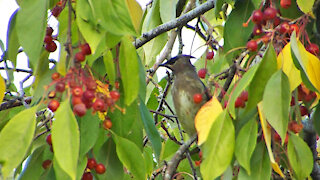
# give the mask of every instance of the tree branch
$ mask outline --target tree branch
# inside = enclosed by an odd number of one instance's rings
[[[188,22],[206,12],[214,7],[214,0],[210,0],[185,14],[176,19],[169,22],[161,25],[149,31],[150,32],[143,33],[141,37],[137,39],[136,40],[134,44],[137,49],[144,45],[146,43],[154,38],[159,35],[174,28],[181,26],[183,26]]]
[[[8,109],[19,106],[23,105],[23,102],[21,100],[17,99],[12,99],[14,100],[11,100],[4,102],[0,105],[0,111]],[[30,104],[32,99],[32,97],[27,97],[25,98],[24,99],[24,100],[26,104]]]

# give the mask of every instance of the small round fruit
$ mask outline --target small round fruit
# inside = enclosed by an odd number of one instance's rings
[[[92,101],[95,97],[95,92],[93,91],[87,90],[84,92],[83,93],[82,97],[84,101]]]
[[[60,81],[61,82],[57,82],[55,88],[57,92],[64,92],[65,90],[65,83]]]
[[[88,90],[96,90],[97,86],[97,84],[94,79],[89,78],[86,83],[86,86]]]
[[[90,55],[91,53],[91,49],[88,43],[81,45],[81,51],[82,51],[84,55]]]
[[[263,18],[263,13],[259,10],[255,10],[254,12],[253,10],[252,17],[252,21],[256,24],[260,24],[262,22]]]
[[[48,94],[48,98],[51,99],[55,98],[56,97],[56,93],[53,89],[53,91],[50,91]]]
[[[45,44],[46,43],[49,43],[53,41],[52,36],[50,35],[46,35],[44,39]]]
[[[76,104],[73,108],[73,110],[74,114],[80,117],[84,116],[86,113],[87,109],[85,105],[86,104],[81,103],[80,104]]]
[[[256,24],[254,27],[253,31],[253,35],[257,36],[262,34],[263,33],[262,26],[260,24]]]
[[[48,105],[48,108],[53,112],[55,112],[58,108],[60,104],[59,101],[58,101],[54,99],[50,101]]]
[[[300,106],[300,110],[301,116],[309,115],[308,114],[308,109],[304,106]]]
[[[117,91],[111,91],[110,94],[111,98],[115,101],[117,101],[120,97],[120,93]]]
[[[112,125],[112,123],[110,119],[111,118],[107,118],[103,121],[103,125],[104,129],[108,130],[111,129]]]
[[[199,158],[202,159],[203,155],[202,151],[200,149],[199,154]]]
[[[235,102],[235,108],[244,108],[245,106],[245,101],[241,98],[238,97]]]
[[[198,93],[196,94],[194,94],[193,99],[195,104],[197,104],[201,103],[203,98],[202,95],[203,94]]]
[[[195,161],[195,166],[198,167],[200,166],[201,162],[201,160],[197,160],[199,161]]]
[[[254,52],[252,51],[257,51],[258,45],[256,41],[254,40],[250,40],[247,44],[246,46],[248,50]]]
[[[295,121],[291,121],[288,125],[288,129],[293,132],[295,133],[299,133],[303,128],[303,124],[301,123],[299,124]]]
[[[307,51],[315,55],[318,55],[319,53],[319,46],[317,44],[311,43],[306,49]]]
[[[268,8],[264,10],[263,14],[263,18],[266,20],[271,20],[275,18],[277,14],[277,10],[275,8],[269,7]]]
[[[94,103],[93,104],[93,109],[96,111],[100,111],[104,110],[104,101],[101,99],[96,99]]]
[[[54,52],[57,48],[57,46],[55,42],[53,41],[50,42],[45,45],[45,49],[49,52]]]
[[[279,17],[275,17],[273,21],[273,23],[274,27],[278,26],[281,22],[281,19]]]
[[[43,160],[42,166],[44,169],[48,169],[50,166],[52,162],[52,161],[48,159],[44,161]]]
[[[100,163],[96,165],[95,170],[97,174],[103,174],[104,173],[106,169],[104,165],[101,163]]]
[[[198,73],[199,78],[200,78],[204,79],[206,75],[207,71],[205,68],[203,68],[199,70]]]
[[[91,172],[87,172],[85,173],[84,173],[81,180],[93,180],[93,174],[92,176]]]
[[[52,74],[51,77],[52,80],[58,80],[60,78],[60,74],[56,72]]]
[[[72,98],[72,102],[71,102],[74,107],[77,103],[78,104],[83,103],[81,97],[79,97],[73,96]]]
[[[239,98],[240,98],[244,101],[248,101],[248,91],[244,91],[240,94]]]
[[[297,35],[299,33],[299,29],[298,25],[294,24],[291,24],[290,26],[290,30],[289,30],[291,34],[294,30],[295,31]]]
[[[51,146],[52,145],[52,141],[51,134],[49,134],[48,136],[47,134],[46,140],[47,144]]]
[[[281,7],[286,9],[290,7],[291,5],[291,0],[281,0],[280,3],[280,5]]]
[[[47,27],[46,30],[46,34],[47,36],[51,36],[53,32],[53,28],[51,27]]]
[[[212,60],[214,56],[214,52],[212,51],[208,52],[207,51],[206,58],[206,59],[211,60]]]
[[[76,97],[81,97],[83,95],[83,91],[81,87],[74,87],[72,90],[72,95]]]
[[[85,55],[81,52],[77,52],[75,55],[75,59],[77,62],[81,62],[85,61]]]
[[[295,104],[295,100],[294,96],[291,97],[290,106],[294,106]]]
[[[286,33],[290,31],[290,24],[289,26],[288,22],[283,22],[280,26],[279,32],[282,34]]]
[[[94,169],[97,164],[95,159],[93,158],[89,158],[87,162],[87,168],[92,169],[90,170]]]
[[[111,98],[106,98],[105,100],[107,107],[110,107],[114,105],[115,101]]]

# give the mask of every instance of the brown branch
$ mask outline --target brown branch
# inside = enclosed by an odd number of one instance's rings
[[[196,133],[195,135],[190,138],[186,143],[180,146],[180,147],[171,160],[168,162],[164,177],[164,180],[171,180],[180,162],[183,158],[183,154],[187,151],[191,144],[196,141],[197,137]]]
[[[188,22],[213,8],[214,6],[214,0],[209,0],[205,3],[204,3],[196,8],[185,14],[176,19],[173,20],[167,23],[161,25],[145,33],[143,33],[141,37],[137,39],[136,40],[134,44],[137,49],[144,45],[144,44],[148,42],[157,36],[163,33],[180,26],[183,26]]]
[[[0,105],[0,111],[12,108],[23,105],[23,102],[21,100],[17,99],[12,99],[14,100],[11,100],[4,102]],[[26,97],[25,99],[24,97],[24,101],[26,104],[30,104],[32,99],[32,97]]]
[[[12,68],[0,67],[0,70],[12,70],[17,72],[21,72],[33,74],[33,71],[31,70],[22,69],[16,68]]]

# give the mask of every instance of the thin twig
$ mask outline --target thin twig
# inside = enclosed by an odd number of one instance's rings
[[[23,105],[22,101],[18,98],[16,99],[10,100],[2,103],[0,106],[0,111],[12,108]],[[27,97],[26,99],[25,97],[23,101],[28,104],[30,104],[32,99],[32,97]]]

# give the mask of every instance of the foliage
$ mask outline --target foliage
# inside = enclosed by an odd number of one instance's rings
[[[8,75],[0,78],[0,178],[35,179],[187,179],[277,179],[281,177],[287,179],[320,178],[320,170],[316,163],[317,152],[314,145],[320,129],[319,117],[320,101],[319,18],[320,7],[318,1],[286,0],[218,0],[214,1],[154,0],[142,8],[136,0],[101,0],[97,1],[77,0],[18,0],[19,9],[11,15],[7,32],[7,42],[0,40],[3,65],[0,69]],[[207,87],[211,98],[199,110],[194,120],[197,136],[189,136],[181,129],[174,108],[170,89],[172,74],[168,72],[165,78],[159,80],[156,73],[161,63],[181,53],[196,56],[195,68],[202,71],[199,76]],[[28,58],[29,69],[17,68],[19,61],[18,55],[23,52]],[[27,76],[19,85],[14,83],[17,76],[12,72],[22,72]],[[194,38],[201,44],[182,44]],[[59,23],[58,27],[51,27],[51,19],[56,19]],[[31,85],[25,82],[31,77],[35,77]],[[187,46],[196,51],[187,50]],[[202,102],[201,93],[198,100]]]

